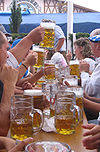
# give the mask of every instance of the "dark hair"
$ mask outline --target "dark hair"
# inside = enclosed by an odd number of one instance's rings
[[[82,37],[78,39],[74,42],[74,46],[76,44],[78,46],[82,46],[82,50],[81,53],[84,59],[85,58],[89,57],[94,54],[92,54],[92,49],[89,41],[88,38],[84,38]]]

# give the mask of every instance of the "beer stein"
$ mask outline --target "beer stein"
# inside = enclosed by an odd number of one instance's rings
[[[55,111],[55,124],[56,132],[60,134],[67,135],[75,133],[76,121],[74,110],[74,107],[72,103],[72,99],[65,97],[62,98],[62,97],[58,99],[57,99]]]
[[[79,86],[72,86],[70,87],[69,87],[66,89],[67,91],[74,92],[76,96],[76,104],[80,109],[80,122],[84,121],[83,120],[83,88]]]
[[[42,48],[37,47],[33,47],[34,53],[35,51],[38,55],[37,63],[34,65],[34,67],[39,68],[44,66],[44,62],[45,54],[46,51]]]
[[[64,67],[60,67],[62,66],[56,64],[55,67],[56,68],[55,73],[56,79],[60,82],[64,80],[70,73],[69,71],[69,67],[68,66]]]
[[[80,74],[79,65],[79,61],[77,60],[71,60],[69,64],[70,69],[70,73],[71,75],[75,75],[79,78],[80,78]]]
[[[49,74],[45,72],[44,75],[45,78],[47,82],[49,82],[53,80],[55,80],[55,70],[53,71],[54,70],[50,71],[50,73]],[[54,63],[50,60],[45,60],[44,63],[44,67],[53,67],[51,68],[55,69],[55,67]]]
[[[42,20],[41,24],[40,25],[45,28],[45,33],[43,41],[41,41],[39,45],[40,45],[40,47],[51,50],[54,49],[54,45],[55,31],[54,33],[55,23],[54,22],[47,20],[48,21]]]
[[[49,104],[45,98],[45,95],[42,90],[34,89],[30,89],[28,90],[24,90],[24,95],[27,96],[31,96],[33,99],[33,107],[37,109],[40,109],[42,112],[47,106],[48,108]]]
[[[45,95],[47,100],[48,100],[49,104],[50,116],[51,117],[55,116],[55,108],[56,96],[58,89],[57,83],[55,82],[50,84],[48,83],[43,83],[42,88],[43,91]]]
[[[76,123],[76,118],[75,111],[77,110],[74,105],[75,101],[75,95],[76,94],[67,92],[60,90],[59,90],[57,94],[57,97],[55,109],[55,124],[56,132],[60,134],[66,135],[75,133]]]
[[[18,140],[22,140],[33,136],[33,133],[40,131],[42,127],[43,123],[43,116],[42,111],[38,109],[34,109],[33,106],[33,101],[32,97],[28,97],[21,95],[14,95],[11,99],[11,103],[10,120],[10,129],[11,137]],[[37,128],[34,123],[38,121],[39,121],[40,118],[36,117],[35,116],[36,112],[41,118],[41,122],[39,126]]]

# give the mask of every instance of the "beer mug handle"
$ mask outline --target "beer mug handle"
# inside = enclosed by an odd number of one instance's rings
[[[79,106],[75,105],[74,106],[75,110],[76,109],[78,116],[78,122],[77,123],[84,121],[83,120],[83,112],[80,108]]]
[[[33,132],[37,132],[41,130],[43,126],[44,120],[43,116],[43,112],[39,109],[34,109],[34,115],[35,113],[36,112],[40,115],[41,121],[40,126],[38,127],[34,127],[34,123],[33,126]],[[34,121],[34,116],[33,117],[33,123]]]

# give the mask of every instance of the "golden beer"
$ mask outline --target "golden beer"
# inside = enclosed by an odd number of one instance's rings
[[[14,104],[12,108],[11,106],[11,114],[10,121],[11,119],[10,126],[11,137],[15,139],[21,140],[25,139],[29,137],[32,137],[33,133],[33,119],[32,115],[29,114],[32,114],[32,108],[31,103],[27,102],[26,98],[24,101],[24,98],[21,102],[22,97],[21,99],[21,95],[19,99],[20,100],[17,100]]]
[[[50,74],[46,73],[45,74],[45,79],[50,80],[54,80],[55,78],[55,71],[51,71],[51,73]],[[55,69],[55,65],[50,61],[52,60],[46,60],[44,63],[44,67],[54,67]]]
[[[17,139],[22,141],[23,140],[29,137],[32,137],[33,136],[33,132],[32,129],[33,125],[32,118],[30,119],[24,118],[27,120],[22,120],[22,123],[20,120],[12,121],[11,120],[10,126],[10,130],[11,136],[13,139]]]
[[[55,34],[54,30],[55,26],[55,23],[51,22],[41,22],[41,24],[40,25],[45,28],[45,33],[43,41],[40,42],[40,47],[47,49],[54,49],[54,42]]]
[[[76,75],[79,79],[80,77],[80,75],[79,64],[78,60],[73,60],[72,62],[71,60],[69,64],[70,68],[70,74],[72,75]]]
[[[76,127],[75,123],[75,119],[72,119],[72,116],[67,116],[69,115],[65,116],[57,116],[57,118],[55,120],[55,126],[58,134],[59,133],[65,135],[69,135],[74,133],[75,131],[75,125]]]
[[[56,116],[55,115],[55,108],[54,107],[50,107],[50,117]]]
[[[67,87],[67,91],[71,91],[75,93],[76,99],[76,104],[79,108],[80,114],[80,117],[79,115],[80,119],[79,121],[81,121],[79,122],[83,121],[83,88],[78,86],[73,86],[68,88]],[[79,119],[78,117],[77,115],[77,119]],[[76,113],[77,113],[77,112],[76,111]]]
[[[55,125],[57,133],[65,135],[73,134],[75,131],[76,123],[76,119],[74,111],[72,102],[71,98],[66,98],[68,97],[62,98],[62,97],[58,99],[57,100],[55,111]]]
[[[44,66],[44,60],[45,50],[41,48],[36,47],[35,49],[33,46],[33,49],[38,55],[37,63],[33,66],[39,68]]]

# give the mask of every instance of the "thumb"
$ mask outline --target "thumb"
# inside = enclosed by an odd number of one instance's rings
[[[25,147],[26,145],[32,142],[33,142],[33,138],[29,137],[31,138],[28,138],[24,140],[19,143],[14,147],[10,150],[8,151],[11,152],[15,152],[22,151]]]

